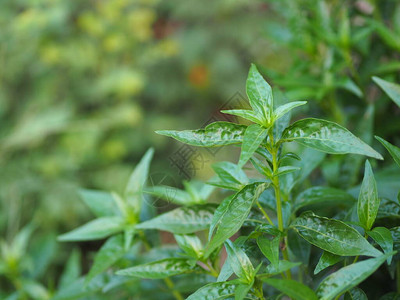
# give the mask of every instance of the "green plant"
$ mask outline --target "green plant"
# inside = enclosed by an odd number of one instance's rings
[[[241,150],[238,164],[224,161],[212,165],[216,175],[205,183],[194,181],[185,183],[185,190],[164,186],[145,186],[153,150],[148,151],[130,177],[124,195],[95,191],[84,191],[82,195],[85,202],[98,218],[58,238],[62,241],[75,241],[107,239],[96,255],[90,271],[80,282],[92,287],[91,292],[102,290],[125,287],[125,292],[134,297],[150,299],[160,297],[182,299],[189,294],[188,299],[280,299],[284,294],[294,299],[337,299],[342,295],[347,299],[366,299],[366,294],[357,286],[384,265],[398,282],[400,257],[395,253],[400,249],[400,227],[392,227],[386,218],[399,213],[400,206],[396,199],[381,197],[378,193],[381,181],[375,179],[371,164],[366,160],[363,183],[354,190],[344,190],[316,184],[302,189],[305,180],[324,158],[324,154],[355,154],[381,160],[381,155],[341,125],[321,119],[308,118],[289,123],[292,110],[306,101],[286,102],[282,92],[272,90],[253,64],[249,72],[246,88],[252,110],[231,110],[223,112],[245,118],[252,125],[243,125],[226,122],[214,122],[203,129],[182,131],[166,130],[157,132],[190,145],[208,147],[239,145]],[[157,216],[147,200],[155,195],[179,206]],[[400,96],[399,87],[380,79],[374,79],[397,104]],[[400,167],[400,149],[377,136]],[[158,231],[173,233],[176,243],[175,247],[159,241]],[[67,299],[66,291],[60,290],[54,299]],[[74,284],[78,295],[86,286]],[[114,265],[119,270],[115,273],[104,272]],[[139,279],[155,279],[142,286]],[[321,254],[318,261],[311,257],[310,253]],[[223,261],[222,248],[227,251],[227,259]],[[383,299],[395,299],[395,292]],[[258,175],[248,178],[252,171],[256,170]],[[66,288],[71,298],[74,290]]]

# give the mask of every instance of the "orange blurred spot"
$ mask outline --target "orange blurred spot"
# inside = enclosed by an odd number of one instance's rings
[[[194,87],[199,88],[204,88],[208,86],[209,82],[209,72],[208,68],[204,65],[196,65],[191,68],[191,69],[188,76],[189,80],[189,81]]]

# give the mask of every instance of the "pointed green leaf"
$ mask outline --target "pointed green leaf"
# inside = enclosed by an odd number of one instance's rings
[[[111,193],[101,191],[93,190],[81,189],[79,193],[85,203],[90,209],[96,217],[115,216],[122,215],[118,208]]]
[[[400,167],[400,148],[395,146],[383,139],[377,136],[374,137],[388,150],[388,151],[392,157],[399,167]]]
[[[269,278],[267,279],[261,279],[266,283],[287,295],[293,299],[300,300],[319,300],[313,290],[301,283],[294,280],[282,279]]]
[[[333,122],[319,119],[307,118],[298,121],[289,126],[282,134],[282,141],[295,141],[308,147],[310,147],[323,152],[334,154],[345,154],[350,153],[364,155],[379,159],[383,159],[382,156],[368,145],[358,138],[345,128]]]
[[[156,229],[166,231],[177,234],[188,234],[207,229],[210,225],[213,215],[215,209],[215,205],[208,204],[206,205],[199,205],[188,207],[183,207],[177,208],[173,210],[160,215],[154,218],[144,222],[137,225],[136,226],[137,229]]]
[[[344,299],[345,300],[368,300],[368,299],[364,291],[359,288],[353,288],[345,294]]]
[[[273,97],[271,88],[259,72],[254,64],[252,64],[249,71],[248,77],[246,83],[246,92],[251,106],[258,117],[262,117],[268,123],[270,123],[273,111]]]
[[[246,295],[248,295],[249,290],[252,288],[252,284],[246,284],[248,285],[242,284],[241,284],[237,286],[235,290],[235,300],[241,300],[245,299]]]
[[[275,177],[287,174],[301,170],[300,169],[300,167],[290,166],[281,166],[283,167],[279,167],[277,171],[274,175]]]
[[[324,251],[320,258],[316,267],[315,266],[314,274],[317,274],[328,267],[333,265],[337,263],[343,259],[343,257],[331,253],[326,251]]]
[[[380,256],[382,253],[369,244],[367,240],[356,230],[348,225],[338,220],[317,216],[310,212],[306,212],[296,219],[291,225],[302,237],[310,243],[322,249],[337,255],[346,256],[366,255],[369,256]]]
[[[80,252],[76,249],[74,249],[68,260],[65,265],[62,273],[60,277],[58,288],[60,290],[66,287],[78,279],[81,274],[81,256]]]
[[[245,132],[243,140],[242,148],[238,165],[240,166],[238,167],[243,167],[246,162],[251,158],[257,149],[264,140],[268,134],[268,130],[265,128],[257,124],[253,124],[248,127]]]
[[[379,85],[386,94],[400,107],[400,85],[390,82],[389,82],[378,77],[372,77],[375,83]]]
[[[208,125],[203,129],[191,130],[178,131],[172,130],[166,130],[156,131],[156,133],[167,136],[171,137],[179,141],[190,145],[202,147],[208,147],[221,146],[235,144],[242,142],[244,133],[247,127],[248,126],[236,124],[228,122],[215,122]]]
[[[262,124],[262,120],[258,119],[256,114],[251,110],[236,109],[234,110],[223,110],[220,112],[227,114],[238,116],[248,120],[255,123]]]
[[[308,102],[306,101],[293,101],[295,102],[290,102],[282,105],[276,108],[274,114],[274,119],[277,120],[293,109],[299,106],[305,105]]]
[[[258,237],[257,242],[258,246],[266,258],[267,257],[271,264],[277,267],[279,262],[279,253],[280,235],[277,236],[271,240],[267,238],[262,236]]]
[[[248,283],[252,282],[254,275],[254,268],[248,257],[242,249],[234,244],[228,239],[225,243],[225,247],[228,255],[228,260],[234,273],[241,279]]]
[[[160,198],[168,202],[169,203],[170,202],[179,205],[186,205],[184,206],[196,204],[198,203],[194,201],[193,200],[190,194],[185,191],[178,189],[174,187],[166,186],[160,186],[162,185],[158,186],[148,187],[144,189],[144,192]]]
[[[308,265],[311,251],[311,244],[300,236],[295,230],[289,230],[288,233],[288,246],[290,253],[294,253],[293,254],[296,258],[296,260],[300,260],[303,264]]]
[[[174,236],[177,243],[182,250],[188,255],[194,258],[199,258],[202,256],[203,252],[203,246],[200,240],[197,236],[193,234],[187,235],[181,235],[175,234]]]
[[[117,275],[126,276],[132,276],[141,278],[154,279],[159,279],[166,278],[172,276],[200,271],[201,268],[197,265],[193,266],[188,259],[184,258],[168,258],[145,264],[140,265],[125,269],[120,270],[116,272]]]
[[[380,201],[378,197],[377,187],[376,183],[371,166],[368,159],[365,164],[365,171],[364,176],[359,195],[357,210],[358,217],[360,222],[366,230],[370,229],[374,223],[378,212]]]
[[[220,205],[215,212],[210,229],[209,236],[210,241],[206,247],[205,257],[207,257],[219,246],[227,239],[239,230],[247,217],[250,211],[254,201],[258,198],[262,191],[266,190],[267,184],[254,183],[248,185],[231,197],[226,198]]]
[[[294,206],[294,210],[297,210],[308,205],[319,203],[329,204],[331,203],[336,205],[339,204],[344,204],[349,206],[355,203],[355,199],[351,195],[346,192],[339,189],[328,187],[317,186],[308,189],[304,191],[297,196],[295,200]]]
[[[231,298],[230,299],[234,298],[236,288],[239,284],[235,282],[213,282],[215,283],[210,283],[202,287],[194,293],[189,296],[186,300],[214,300],[218,299],[219,300]]]
[[[67,233],[60,235],[58,238],[59,241],[82,241],[102,239],[121,231],[124,228],[125,222],[122,218],[118,217],[102,217],[89,222],[82,226]]]
[[[393,239],[390,230],[384,227],[376,227],[371,231],[367,232],[368,235],[381,247],[384,252],[385,253],[389,253],[393,252]],[[389,256],[387,260],[388,264],[390,265],[393,256]]]
[[[268,265],[265,270],[265,273],[263,274],[259,274],[258,276],[267,278],[268,277],[275,275],[280,274],[287,271],[288,270],[301,265],[301,262],[293,262],[285,260],[280,260],[276,266],[275,266],[272,264]]]
[[[379,267],[391,254],[386,254],[378,257],[369,259],[359,262],[350,265],[342,268],[334,273],[325,278],[320,284],[317,290],[318,299],[323,300],[330,300],[339,295],[352,288],[356,286],[376,271]]]
[[[147,179],[150,165],[154,152],[154,151],[151,147],[145,154],[137,166],[136,166],[129,179],[125,189],[125,198],[127,202],[134,208],[136,213],[140,212],[143,200],[143,194],[142,196],[143,189]]]
[[[219,162],[212,165],[212,167],[219,178],[219,180],[212,180],[209,182],[217,186],[238,190],[242,189],[249,181],[246,175],[243,170],[236,165],[230,162]]]

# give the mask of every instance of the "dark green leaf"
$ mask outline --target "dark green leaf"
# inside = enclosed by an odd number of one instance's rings
[[[260,274],[257,276],[264,277],[269,277],[275,275],[280,274],[287,271],[288,270],[298,266],[302,264],[299,262],[293,262],[285,260],[280,260],[276,266],[275,266],[272,264],[268,265],[265,270],[265,274]]]
[[[328,267],[333,265],[337,263],[343,259],[343,257],[331,253],[326,251],[324,251],[320,258],[318,263],[314,271],[314,274],[317,274]]]
[[[393,239],[390,230],[384,227],[376,227],[371,231],[367,232],[368,235],[381,247],[384,252],[385,253],[389,253],[393,252]],[[387,260],[388,264],[390,264],[393,256],[389,256]]]
[[[79,251],[75,249],[74,249],[68,260],[65,265],[63,272],[61,275],[58,288],[61,290],[62,289],[68,286],[80,277],[81,273],[81,256]]]
[[[121,231],[124,228],[125,222],[122,218],[118,217],[102,217],[89,222],[82,226],[67,233],[60,235],[58,238],[59,241],[81,241],[102,239]]]
[[[367,296],[366,295],[362,289],[356,287],[347,292],[344,297],[344,300],[368,300]]]
[[[257,124],[253,124],[248,127],[245,132],[240,156],[239,163],[238,162],[239,167],[243,167],[243,166],[253,155],[257,149],[264,140],[268,134],[268,130],[265,128]]]
[[[235,294],[235,290],[239,284],[231,282],[216,282],[212,283],[206,285],[202,287],[194,293],[189,296],[186,300],[216,300],[216,299],[220,300],[224,299],[233,298]]]
[[[300,260],[303,264],[308,265],[311,251],[311,244],[304,239],[294,230],[289,230],[288,233],[288,246],[289,250],[296,258],[296,260]]]
[[[206,248],[205,257],[208,257],[211,253],[215,249],[239,230],[249,213],[254,201],[258,198],[261,193],[267,186],[266,184],[254,183],[248,185],[231,197],[226,198],[220,205],[215,212],[210,229],[209,238],[209,242]]]
[[[247,127],[248,126],[236,124],[228,122],[215,122],[210,124],[203,129],[178,131],[173,130],[169,130],[155,131],[159,134],[171,137],[179,141],[190,145],[204,147],[222,146],[226,145],[235,144],[242,142],[244,133]]]
[[[279,253],[280,235],[277,236],[271,240],[267,238],[262,236],[258,237],[257,242],[258,245],[263,254],[266,256],[273,266],[277,267],[279,262]]]
[[[281,279],[267,278],[269,279],[261,279],[269,285],[277,289],[292,298],[298,300],[316,300],[318,299],[316,295],[313,290],[299,282],[293,280]]]
[[[378,77],[373,77],[373,81],[374,80],[376,84],[378,84],[387,95],[400,107],[400,85],[393,83],[389,82]],[[396,39],[398,39],[397,36]]]
[[[388,151],[393,158],[399,167],[400,165],[400,148],[399,148],[395,146],[383,139],[377,136],[374,137],[388,150]]]
[[[334,154],[345,154],[350,153],[364,155],[379,159],[383,159],[383,157],[377,152],[358,138],[345,128],[335,123],[319,119],[309,118],[300,120],[294,123],[285,130],[282,136],[282,141],[295,141],[304,145],[318,150],[324,152]]]
[[[225,246],[228,256],[228,260],[230,264],[232,269],[238,277],[247,283],[251,283],[254,277],[254,268],[248,257],[242,249],[238,246],[234,244],[229,240],[225,241]]]
[[[379,268],[379,266],[393,253],[391,253],[352,264],[348,266],[342,268],[334,273],[330,275],[322,281],[317,290],[318,299],[323,300],[330,300],[339,295],[352,288],[356,286],[368,277]]]
[[[200,267],[192,265],[188,259],[184,258],[167,258],[161,260],[145,264],[140,265],[125,269],[120,270],[116,272],[117,275],[126,276],[132,276],[141,278],[154,279],[160,279],[181,274],[192,273],[200,270]]]
[[[378,212],[380,201],[378,197],[377,185],[375,180],[371,166],[368,159],[365,164],[365,169],[364,176],[360,191],[357,208],[357,212],[360,222],[365,229],[368,230],[372,227],[376,218]]]
[[[346,256],[366,255],[369,256],[380,256],[382,253],[369,244],[367,240],[356,230],[348,225],[338,220],[317,216],[310,212],[308,212],[303,214],[294,221],[291,226],[293,228],[305,239],[310,243],[322,249],[337,255]]]
[[[138,229],[156,229],[160,230],[167,231],[177,234],[187,234],[192,233],[206,229],[210,226],[211,221],[213,217],[215,206],[211,204],[205,205],[199,205],[188,207],[183,207],[177,208],[173,210],[160,215],[152,219],[139,224],[135,227]]]

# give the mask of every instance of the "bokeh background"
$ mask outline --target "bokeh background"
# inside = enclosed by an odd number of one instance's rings
[[[299,109],[298,114],[326,118],[363,133],[362,139],[378,147],[371,137],[376,134],[396,144],[399,140],[400,112],[372,82],[371,76],[379,76],[389,81],[400,82],[400,4],[397,0],[343,1],[284,0],[280,1],[217,0],[94,0],[74,1],[52,0],[2,0],[0,4],[0,228],[2,243],[2,262],[0,266],[0,299],[10,294],[16,288],[11,279],[25,274],[51,289],[56,287],[60,271],[73,247],[77,247],[85,254],[99,247],[96,243],[69,245],[56,243],[55,236],[76,227],[92,217],[81,203],[77,191],[80,187],[119,191],[123,188],[134,166],[149,147],[156,148],[151,172],[165,172],[179,185],[186,175],[170,162],[181,145],[153,132],[159,129],[181,129],[198,128],[213,120],[222,118],[218,111],[222,108],[245,106],[245,81],[250,63],[254,62],[272,85],[279,86],[290,100],[309,100],[307,108]],[[331,174],[325,179],[333,186],[350,187],[358,182],[360,173],[350,171],[363,162],[351,156],[346,163],[342,158],[329,158],[320,174]],[[190,176],[205,179],[213,175],[209,165],[220,157],[236,159],[237,152],[228,148],[217,153],[201,152],[201,159]],[[20,247],[23,251],[10,250],[18,232],[30,223],[34,228],[33,238]],[[342,176],[331,176],[335,171]]]

